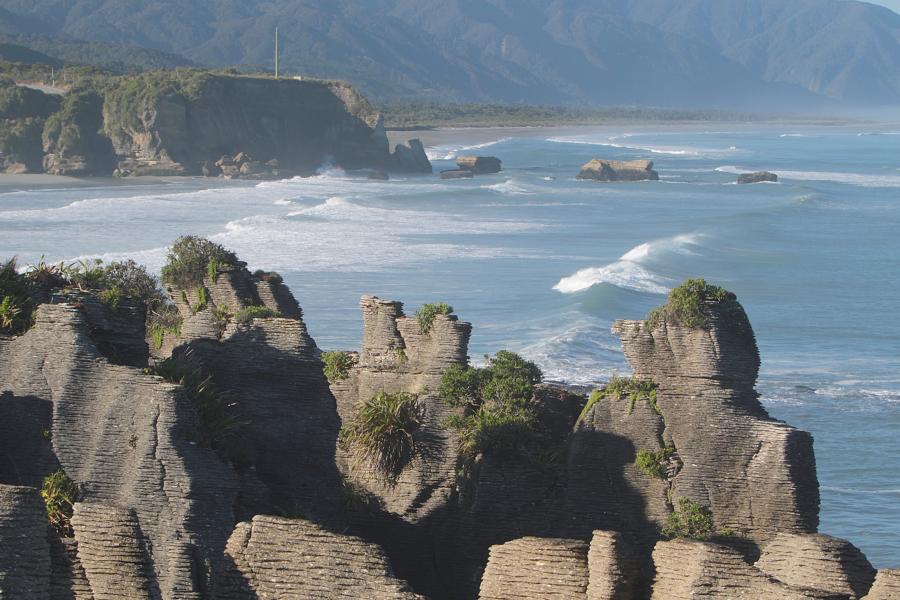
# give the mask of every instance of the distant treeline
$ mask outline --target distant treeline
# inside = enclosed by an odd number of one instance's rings
[[[382,104],[381,109],[385,116],[385,126],[392,129],[415,129],[444,126],[525,126],[602,123],[620,121],[756,121],[761,117],[752,114],[710,109],[681,109],[638,107],[610,107],[592,108],[528,105],[464,103],[452,104],[428,103],[417,103],[401,104]]]

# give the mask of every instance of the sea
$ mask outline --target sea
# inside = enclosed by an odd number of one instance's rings
[[[373,181],[324,164],[318,176],[262,183],[186,178],[137,183],[4,187],[0,197],[0,257],[18,256],[20,263],[133,258],[158,273],[170,243],[181,234],[204,235],[237,252],[251,267],[280,272],[301,303],[310,332],[323,349],[358,349],[362,331],[359,297],[367,293],[403,301],[408,315],[423,303],[445,301],[474,326],[469,353],[475,363],[499,349],[509,349],[537,362],[548,380],[590,385],[630,371],[616,337],[609,332],[614,319],[640,319],[686,277],[701,277],[735,292],[751,318],[763,360],[757,389],[770,415],[813,433],[821,493],[821,532],[853,540],[878,568],[900,566],[900,360],[900,127],[865,125],[699,125],[544,129],[437,132],[427,148],[436,170],[452,167],[460,154],[494,155],[504,160],[502,173],[446,182],[432,176],[395,176],[389,181]],[[575,180],[581,164],[592,158],[653,159],[661,181],[609,184]],[[767,169],[779,175],[779,183],[735,185],[737,173]]]

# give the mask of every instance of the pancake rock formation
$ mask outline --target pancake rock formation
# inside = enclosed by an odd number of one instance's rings
[[[614,326],[635,376],[613,379],[588,395],[542,382],[539,367],[510,352],[499,351],[480,367],[469,365],[468,344],[472,329],[445,303],[426,304],[408,316],[401,301],[363,296],[360,349],[322,352],[307,331],[299,304],[278,274],[250,270],[230,252],[201,238],[182,238],[173,245],[163,276],[168,302],[137,295],[118,297],[101,283],[74,285],[63,272],[0,270],[0,293],[36,307],[33,320],[5,322],[0,330],[0,596],[14,598],[249,600],[264,598],[504,599],[549,597],[622,600],[711,598],[885,600],[898,598],[898,570],[876,570],[852,543],[818,533],[818,491],[811,435],[768,417],[754,390],[760,357],[749,320],[733,293],[690,279],[644,321],[618,321]]]
[[[582,167],[576,178],[580,180],[589,180],[605,182],[659,180],[659,175],[653,168],[653,161],[647,160],[619,161],[600,159],[592,159]]]

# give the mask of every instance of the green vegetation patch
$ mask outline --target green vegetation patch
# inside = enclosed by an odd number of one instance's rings
[[[675,454],[675,447],[670,445],[655,451],[651,450],[643,449],[638,450],[635,462],[636,467],[642,472],[649,477],[664,480],[666,477],[666,473],[668,460]]]
[[[175,307],[170,304],[166,304],[154,308],[148,312],[147,325],[147,332],[153,344],[155,349],[159,350],[163,345],[166,336],[180,337],[183,319]]]
[[[73,512],[74,503],[78,500],[79,492],[78,486],[68,477],[64,470],[60,469],[44,477],[40,493],[45,505],[49,522],[62,537],[72,537],[74,534],[71,523],[71,519]]]
[[[25,332],[33,323],[33,313],[35,305],[32,299],[33,286],[31,281],[26,275],[18,273],[18,267],[15,257],[0,265],[0,333],[17,335]]]
[[[391,483],[395,483],[404,466],[415,456],[416,448],[414,433],[421,423],[421,412],[416,395],[400,392],[391,394],[383,391],[378,393],[369,400],[359,403],[355,417],[341,429],[340,443],[359,460],[368,462]]]
[[[662,528],[661,533],[665,538],[681,538],[705,541],[717,536],[727,537],[733,533],[726,528],[716,529],[713,522],[713,516],[709,509],[684,497],[680,497],[675,501],[673,510],[669,515],[666,525]]]
[[[709,284],[702,278],[688,279],[669,293],[667,303],[653,310],[647,315],[646,322],[650,327],[654,327],[669,319],[682,326],[690,328],[703,328],[709,324],[704,309],[709,302],[717,303],[722,309],[731,312],[738,310],[740,306],[734,294],[718,286]]]
[[[439,315],[451,315],[453,312],[453,307],[443,302],[437,303],[430,303],[422,305],[415,315],[423,333],[427,333],[431,330],[435,317]]]
[[[476,368],[460,365],[453,365],[445,371],[438,389],[438,395],[448,406],[465,408],[464,415],[449,418],[447,424],[460,432],[461,438],[459,452],[462,461],[471,461],[479,454],[487,452],[502,455],[513,452],[536,432],[538,421],[537,409],[533,402],[534,388],[542,379],[542,373],[536,365],[509,351],[498,351],[492,359],[486,356],[488,363],[486,367]]]
[[[333,384],[347,379],[352,368],[356,362],[352,353],[341,351],[329,351],[323,353],[321,358],[324,364],[324,373],[329,383]]]
[[[179,288],[183,290],[204,285],[204,278],[211,272],[210,263],[215,261],[216,273],[222,266],[233,266],[238,262],[235,254],[220,245],[198,236],[184,236],[177,239],[173,244],[168,254],[166,265],[162,268],[162,279],[165,284]]]
[[[198,442],[202,447],[220,450],[224,448],[227,441],[233,437],[244,423],[238,416],[236,403],[226,394],[216,389],[209,376],[204,376],[200,370],[192,367],[186,362],[171,357],[146,370],[148,374],[157,375],[170,382],[181,386],[185,395],[197,413],[198,419]]]
[[[576,423],[581,423],[596,403],[604,399],[610,399],[618,401],[628,400],[627,408],[628,414],[632,413],[638,401],[647,401],[653,410],[662,417],[662,413],[657,401],[657,385],[649,380],[642,380],[635,377],[622,377],[613,375],[609,383],[600,389],[592,392]]]
[[[234,320],[236,324],[247,324],[255,319],[278,318],[284,317],[277,311],[265,306],[249,306],[239,310],[235,313]]]
[[[4,155],[7,162],[11,162],[24,164],[29,171],[36,172],[42,171],[43,151],[42,135],[45,121],[41,118],[28,117],[15,120],[0,120],[0,154]]]

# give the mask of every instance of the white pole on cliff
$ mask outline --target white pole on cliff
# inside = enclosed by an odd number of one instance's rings
[[[276,26],[275,31],[275,79],[279,78],[279,42],[278,29]]]

